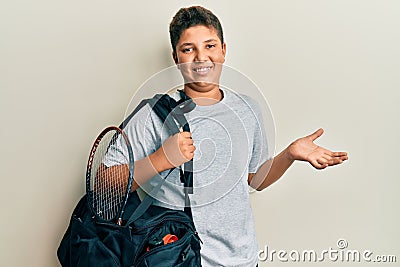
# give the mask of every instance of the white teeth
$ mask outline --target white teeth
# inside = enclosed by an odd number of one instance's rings
[[[203,72],[207,71],[211,69],[211,67],[200,67],[202,68],[197,68],[193,70],[196,72]]]

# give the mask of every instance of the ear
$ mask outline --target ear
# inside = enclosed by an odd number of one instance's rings
[[[225,41],[222,45],[222,52],[224,57],[224,61],[225,61],[226,51],[226,45]]]
[[[176,64],[180,63],[179,62],[176,52],[173,51],[172,54],[173,59],[175,63]]]

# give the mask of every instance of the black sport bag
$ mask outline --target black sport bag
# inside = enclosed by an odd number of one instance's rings
[[[189,197],[193,187],[192,171],[193,161],[185,162],[184,171],[180,172],[181,180],[184,185],[185,201],[185,210],[173,210],[152,205],[155,197],[164,183],[166,178],[172,171],[154,188],[152,192],[141,201],[136,191],[130,194],[126,210],[124,214],[122,227],[116,224],[96,222],[88,206],[86,196],[82,197],[73,212],[70,223],[57,251],[58,258],[63,267],[85,267],[90,266],[101,267],[124,266],[145,267],[162,266],[196,267],[201,266],[200,247],[201,241],[196,231],[192,216]],[[127,119],[121,124],[120,128],[124,128],[127,123],[137,111],[145,105],[150,104],[153,110],[167,126],[171,134],[179,133],[179,126],[185,131],[190,131],[189,126],[183,114],[194,108],[194,103],[180,90],[181,100],[177,102],[167,95],[157,95],[150,99],[143,100]]]

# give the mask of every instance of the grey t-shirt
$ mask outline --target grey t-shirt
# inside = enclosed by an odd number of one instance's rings
[[[203,266],[255,266],[257,262],[257,255],[258,247],[255,234],[254,221],[249,198],[247,178],[249,173],[255,173],[261,164],[269,158],[265,130],[263,125],[261,112],[255,101],[248,97],[228,90],[223,90],[224,98],[218,103],[208,106],[198,106],[192,111],[185,114],[190,126],[193,140],[196,147],[193,166],[194,194],[190,196],[194,221],[199,235],[203,242],[201,252]],[[135,160],[145,157],[156,151],[169,136],[158,117],[152,112],[150,106],[146,104],[131,120],[125,129],[133,148]],[[170,175],[156,198],[155,204],[169,208],[182,209],[184,205],[183,187],[180,180],[177,168]],[[149,192],[168,171],[165,171],[142,186],[142,190]],[[179,93],[171,96],[179,100]]]

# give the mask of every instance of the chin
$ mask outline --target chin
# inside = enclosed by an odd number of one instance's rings
[[[209,92],[213,90],[218,90],[219,88],[218,84],[214,83],[207,82],[203,81],[198,81],[200,82],[189,82],[185,84],[185,88],[186,86],[190,89],[199,92]]]
[[[200,81],[196,82],[193,82],[193,84],[197,87],[206,91],[210,91],[209,90],[214,88],[217,85],[214,83],[212,83],[204,81]]]

